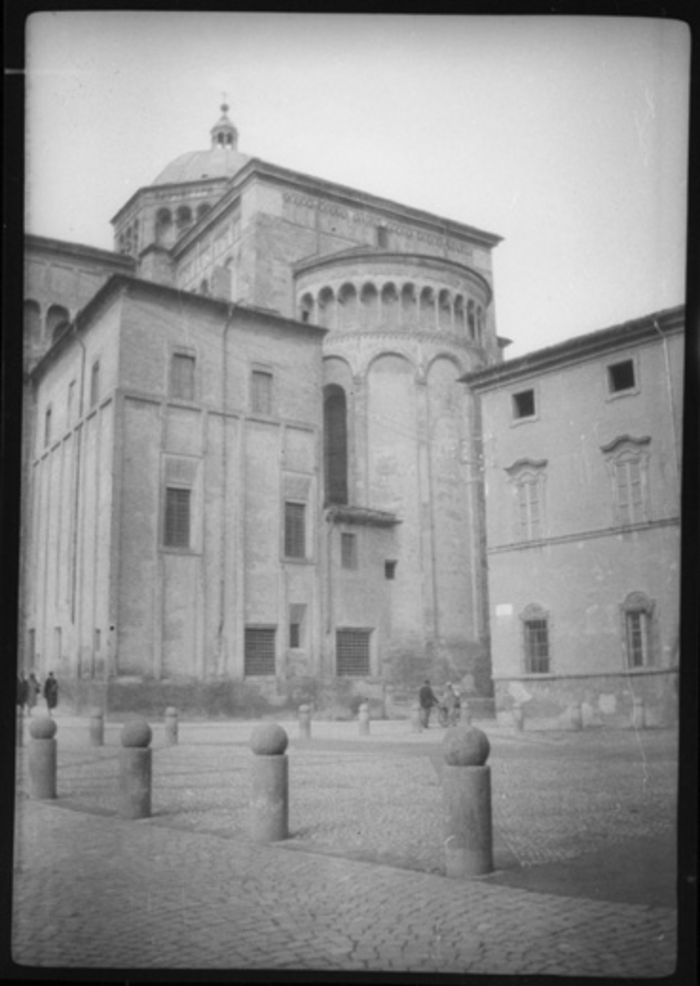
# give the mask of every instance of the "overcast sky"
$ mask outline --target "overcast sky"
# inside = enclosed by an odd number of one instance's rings
[[[29,21],[27,44],[27,227],[29,232],[112,249],[111,218],[138,188],[149,184],[170,160],[187,151],[207,149],[225,90],[242,152],[314,176],[332,180],[498,234],[505,239],[494,251],[497,332],[513,340],[507,357],[684,302],[690,36],[682,22],[624,18],[231,14],[102,11],[35,14]]]

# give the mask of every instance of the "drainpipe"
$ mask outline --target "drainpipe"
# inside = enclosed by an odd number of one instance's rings
[[[676,424],[675,405],[671,380],[670,363],[668,351],[668,342],[666,338],[663,334],[656,318],[653,318],[653,324],[661,340],[664,354],[666,375],[666,381],[669,404],[671,412],[671,422],[673,437],[673,444],[676,463],[676,468],[679,478],[681,473],[680,458],[678,447],[678,438]]]

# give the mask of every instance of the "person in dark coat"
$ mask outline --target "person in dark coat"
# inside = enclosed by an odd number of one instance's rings
[[[44,697],[46,701],[49,712],[56,707],[58,699],[58,684],[52,671],[49,674],[44,685]]]
[[[432,690],[429,679],[426,679],[419,691],[420,717],[423,728],[429,728],[430,715],[432,707],[439,704],[437,699]]]

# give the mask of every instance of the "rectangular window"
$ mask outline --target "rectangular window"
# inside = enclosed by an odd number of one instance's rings
[[[190,527],[191,493],[190,489],[167,487],[166,491],[164,543],[166,547],[190,548]]]
[[[535,394],[534,390],[530,389],[512,395],[513,415],[514,419],[519,419],[531,417],[535,415]]]
[[[636,385],[634,361],[631,359],[608,365],[608,385],[610,393],[617,393],[623,391],[634,389]]]
[[[524,622],[525,643],[525,668],[527,674],[549,673],[549,658],[548,625],[546,619],[531,619]]]
[[[367,677],[370,673],[370,640],[371,630],[356,630],[338,630],[336,634],[336,656],[337,676]]]
[[[44,445],[47,446],[50,444],[51,439],[52,407],[48,407],[45,412],[44,433]]]
[[[386,560],[385,563],[385,579],[390,580],[395,580],[397,562],[393,560]]]
[[[94,407],[98,403],[100,395],[100,365],[98,360],[93,363],[91,371],[90,394],[90,407]]]
[[[254,370],[252,374],[251,387],[252,385],[251,404],[252,413],[271,415],[273,410],[272,403],[272,393],[273,375],[269,372]]]
[[[628,668],[642,668],[648,664],[648,632],[647,613],[640,611],[631,611],[626,613],[626,639]]]
[[[626,459],[615,463],[615,490],[619,524],[630,524],[642,522],[645,518],[644,498],[643,493],[641,464],[639,459]]]
[[[171,397],[186,400],[194,400],[195,368],[195,357],[186,354],[174,353],[171,359],[170,385],[169,392]]]
[[[289,647],[292,649],[298,649],[303,647],[303,630],[306,606],[303,604],[290,604],[289,627]]]
[[[356,569],[358,565],[357,548],[357,535],[350,533],[341,533],[341,563],[343,568],[350,569]]]
[[[542,537],[541,520],[540,483],[536,479],[524,480],[519,483],[517,488],[518,508],[518,526],[520,538],[524,540],[533,540]]]
[[[244,657],[244,675],[249,676],[273,676],[275,672],[275,643],[276,627],[245,627]]]
[[[305,505],[300,503],[285,502],[285,545],[284,550],[286,558],[295,558],[302,559],[306,557],[305,544],[306,544]]]

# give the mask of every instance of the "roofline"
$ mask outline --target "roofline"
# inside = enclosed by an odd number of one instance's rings
[[[149,281],[120,274],[113,274],[76,315],[62,334],[31,370],[29,375],[33,378],[41,375],[46,367],[66,344],[65,340],[88,326],[96,310],[103,306],[113,295],[130,291],[140,291],[147,294],[165,296],[185,303],[217,309],[223,314],[230,315],[237,311],[263,321],[280,323],[302,334],[325,336],[328,330],[312,323],[298,321],[281,315],[271,310],[263,309],[205,296]]]
[[[103,263],[110,263],[118,267],[122,267],[128,270],[133,270],[137,263],[132,257],[112,251],[84,244],[70,242],[28,233],[25,236],[25,245],[29,248],[65,253],[74,256],[86,256]]]
[[[556,344],[460,377],[460,381],[469,384],[475,392],[485,391],[506,382],[559,367],[571,362],[593,357],[606,351],[617,349],[649,339],[657,339],[660,335],[682,332],[685,326],[685,306],[681,305],[663,310],[600,330],[574,337]]]
[[[225,176],[203,178],[186,182],[171,182],[159,184],[153,184],[139,187],[119,209],[110,220],[110,224],[114,225],[117,221],[132,205],[137,198],[144,193],[164,189],[172,189],[181,187],[183,185],[214,185],[221,184],[225,185],[230,181],[233,176]]]

